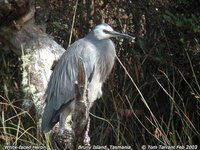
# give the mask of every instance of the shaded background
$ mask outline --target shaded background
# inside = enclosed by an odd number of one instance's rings
[[[103,96],[100,100],[96,101],[91,111],[91,126],[90,133],[92,145],[130,145],[134,149],[140,149],[141,145],[145,144],[152,145],[164,144],[173,145],[200,144],[200,109],[200,47],[199,43],[200,37],[200,0],[180,0],[176,1],[164,0],[116,0],[112,1],[108,0],[98,0],[92,1],[84,0],[78,2],[75,18],[74,26],[72,26],[72,22],[75,11],[76,1],[68,0],[51,0],[49,1],[36,1],[36,22],[40,25],[45,28],[47,33],[66,49],[69,44],[70,31],[73,28],[72,43],[87,34],[92,27],[104,21],[114,28],[116,31],[125,32],[136,37],[135,43],[126,40],[114,39],[116,46],[118,56],[133,79],[147,102],[147,105],[145,105],[130,78],[116,59],[116,61],[113,71],[103,87]],[[21,75],[19,71],[20,62],[18,56],[11,51],[0,51],[0,62],[1,66],[0,79],[0,92],[1,98],[11,99],[17,104],[21,97],[20,88],[20,83]],[[29,139],[25,138],[24,143],[29,143]],[[12,111],[6,115],[12,117]],[[148,105],[154,115],[149,112]],[[11,76],[6,75],[11,74]]]

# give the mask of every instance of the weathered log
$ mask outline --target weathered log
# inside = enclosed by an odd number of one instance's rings
[[[28,13],[33,5],[33,0],[16,0],[10,1],[4,0],[0,0],[0,27],[5,26],[11,25],[15,20],[21,19],[24,15],[28,14]]]
[[[41,116],[43,108],[44,102],[44,96],[47,84],[52,71],[51,67],[54,61],[58,59],[62,54],[66,50],[59,45],[51,38],[45,33],[41,30],[39,26],[35,25],[34,18],[34,14],[35,12],[32,0],[16,0],[14,1],[0,1],[1,6],[6,6],[4,7],[0,7],[0,17],[1,21],[0,32],[0,43],[4,43],[1,45],[5,45],[5,50],[10,49],[21,57],[22,64],[21,68],[22,72],[22,80],[21,82],[24,95],[23,99],[33,101],[36,106],[37,111],[32,113]],[[23,10],[24,7],[26,7],[26,11],[14,11],[17,10]],[[4,20],[6,17],[11,19],[8,20]],[[29,109],[27,104],[25,110]],[[21,13],[18,16],[17,13]],[[32,107],[32,105],[29,106]]]

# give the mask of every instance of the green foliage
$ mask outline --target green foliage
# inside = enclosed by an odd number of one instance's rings
[[[187,16],[187,15],[180,13],[182,14],[178,13],[174,14],[171,12],[167,10],[166,10],[164,15],[163,13],[163,18],[168,22],[172,24],[181,29],[188,30],[191,32],[198,33],[200,33],[200,16],[197,16],[193,14],[191,16]]]
[[[116,30],[126,32],[130,34],[136,35],[136,42],[132,43],[125,40],[121,41],[113,39],[116,44],[117,54],[121,61],[117,60],[112,73],[104,85],[103,90],[104,95],[101,100],[96,101],[91,111],[91,115],[90,136],[92,145],[129,145],[134,149],[141,149],[141,145],[196,145],[200,143],[200,117],[199,113],[200,99],[200,90],[199,86],[200,76],[199,70],[200,66],[199,36],[200,30],[198,1],[194,0],[163,1],[156,0],[147,5],[147,1],[112,1],[108,2],[100,0],[101,1],[79,1],[77,9],[74,28],[72,28],[72,19],[74,15],[74,10],[75,2],[64,3],[64,1],[50,1],[49,7],[51,14],[51,18],[47,25],[47,32],[53,36],[58,43],[67,48],[70,35],[72,31],[72,42],[82,37],[95,25],[98,24],[103,20],[108,23]],[[7,133],[11,134],[16,137],[18,142],[25,143],[33,143],[34,138],[21,126],[21,120],[17,118],[17,126],[13,127],[14,133],[10,132],[11,127],[9,123],[13,121],[12,119],[6,121]],[[51,147],[48,138],[44,139],[40,134],[35,142]],[[141,30],[141,24],[145,29],[144,36],[140,37],[137,33]],[[145,16],[145,22],[141,23],[140,16]],[[17,116],[16,112],[8,115],[9,117]],[[9,89],[13,84],[7,84],[5,89]],[[11,68],[8,72],[3,75],[10,74]],[[16,95],[12,95],[13,100]],[[5,133],[1,129],[1,133]]]
[[[53,24],[55,28],[55,30],[64,30],[65,28],[65,27],[62,22],[56,21],[54,22],[53,23]]]

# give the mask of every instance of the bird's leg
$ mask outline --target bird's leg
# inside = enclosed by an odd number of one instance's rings
[[[62,112],[61,114],[60,112],[60,118],[59,125],[60,133],[63,134],[66,128],[65,129],[65,125],[66,119],[70,112],[70,108],[68,108],[63,111]]]
[[[64,115],[62,113],[60,114],[60,118],[59,125],[60,133],[63,134],[65,130],[65,123],[66,119]]]

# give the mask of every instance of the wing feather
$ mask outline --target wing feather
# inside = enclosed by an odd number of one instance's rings
[[[72,99],[74,99],[75,94],[74,89],[75,82],[77,78],[78,58],[80,57],[82,58],[85,65],[87,77],[91,77],[89,76],[94,73],[94,68],[96,61],[94,58],[96,58],[97,53],[96,53],[94,45],[90,43],[90,42],[83,38],[77,41],[73,44],[68,49],[61,57],[54,69],[49,81],[48,86],[46,92],[46,103],[47,103],[44,111],[42,127],[43,129],[48,131],[56,122],[52,122],[52,120],[60,121],[59,120],[58,118],[54,119],[52,118],[59,115],[57,115],[63,105],[70,103]]]

